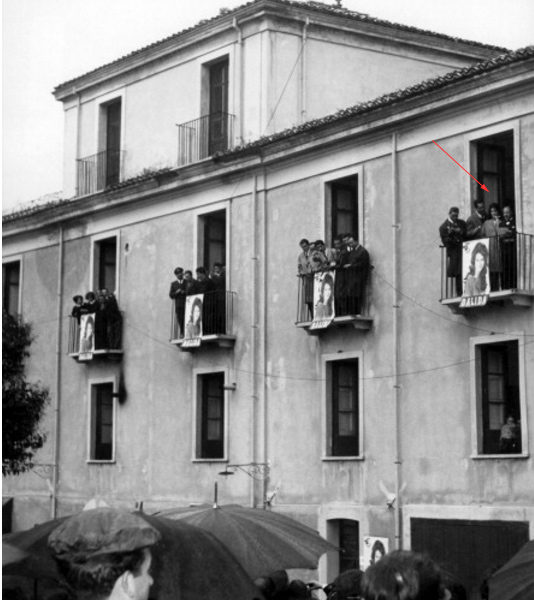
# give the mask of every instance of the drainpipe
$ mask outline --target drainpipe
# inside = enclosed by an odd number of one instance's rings
[[[243,84],[243,39],[242,30],[237,21],[236,17],[234,16],[232,24],[237,33],[237,44],[235,64],[236,64],[235,83],[235,88],[237,91],[234,96],[237,104],[236,111],[237,125],[235,133],[239,144],[243,144]]]
[[[257,388],[258,377],[257,358],[258,322],[258,238],[257,234],[258,210],[257,185],[257,175],[255,173],[252,180],[252,209],[253,213],[252,226],[253,251],[251,259],[252,300],[251,305],[251,375],[250,379],[251,393],[251,414],[250,423],[251,457],[250,462],[254,463],[257,462],[256,442],[257,440],[257,405],[258,401]],[[255,507],[255,481],[251,476],[250,481],[250,506]]]
[[[262,184],[263,188],[262,209],[262,248],[261,252],[262,260],[261,264],[262,286],[262,292],[261,296],[263,308],[262,330],[262,372],[263,376],[262,395],[263,446],[262,463],[269,463],[268,415],[268,397],[267,374],[267,333],[268,317],[267,312],[269,304],[267,298],[267,236],[268,232],[267,223],[267,187],[265,167],[262,167]],[[262,480],[262,501],[265,507],[265,501],[270,479],[270,471],[268,468],[266,476]]]
[[[80,158],[81,136],[81,94],[78,92],[76,92],[77,101],[76,122],[76,129],[75,164],[75,184],[76,196],[80,195],[79,185],[78,168],[78,159]]]
[[[300,94],[300,123],[305,122],[307,109],[306,103],[307,73],[307,30],[310,24],[309,16],[308,16],[303,24],[301,47],[301,59]]]
[[[399,234],[400,226],[399,221],[397,143],[397,133],[392,134],[392,216],[393,248],[393,328],[393,363],[394,367],[393,388],[395,411],[395,495],[396,501],[394,507],[395,549],[402,549],[402,513],[400,493],[401,487],[402,464],[401,449],[401,412],[400,408],[401,390],[399,379],[400,347],[399,323],[400,295],[398,291],[400,276],[399,264],[400,238]]]
[[[55,392],[56,398],[54,413],[53,479],[52,484],[51,511],[51,518],[54,519],[57,515],[57,492],[59,476],[60,429],[60,408],[61,386],[61,351],[62,329],[62,312],[63,308],[62,304],[63,260],[64,243],[63,236],[63,226],[59,224],[58,241],[58,270],[57,293],[57,320],[58,324],[57,329],[56,354],[56,388]]]

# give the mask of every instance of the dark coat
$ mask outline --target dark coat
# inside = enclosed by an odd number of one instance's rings
[[[442,243],[445,246],[447,254],[447,277],[454,277],[461,274],[462,258],[462,244],[467,235],[467,226],[465,221],[458,219],[455,223],[448,219],[439,227],[439,232]]]

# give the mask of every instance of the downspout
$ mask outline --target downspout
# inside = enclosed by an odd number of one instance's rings
[[[307,98],[306,94],[307,86],[307,30],[310,24],[309,16],[308,16],[303,24],[301,47],[301,62],[300,85],[300,122],[302,123],[306,121],[307,106],[306,103]]]
[[[267,300],[267,237],[268,233],[267,220],[267,185],[265,167],[262,166],[262,183],[263,191],[262,214],[262,260],[261,264],[262,268],[262,293],[261,295],[263,307],[262,332],[262,367],[263,381],[262,390],[263,410],[262,414],[263,430],[263,448],[262,461],[265,465],[269,463],[268,414],[268,397],[267,374],[268,363],[267,358],[267,333],[268,317],[267,312],[269,304]],[[262,501],[265,508],[265,501],[270,479],[270,469],[268,468],[265,476],[262,480]]]
[[[395,462],[395,494],[394,515],[395,549],[402,549],[402,512],[400,495],[401,491],[402,460],[401,451],[401,412],[400,408],[401,390],[399,379],[400,353],[399,317],[400,303],[399,284],[400,276],[399,265],[400,239],[399,232],[400,228],[398,198],[398,177],[397,134],[392,133],[392,216],[393,248],[393,321],[393,363],[394,367],[393,382],[393,389],[395,413]]]
[[[53,473],[51,505],[51,518],[54,519],[57,515],[57,492],[59,477],[60,430],[60,409],[61,387],[61,351],[62,329],[62,315],[63,307],[62,303],[63,261],[64,242],[63,237],[63,226],[59,224],[58,270],[57,293],[57,320],[58,324],[57,329],[56,352],[56,388],[55,392],[56,398],[54,413],[54,432]]]
[[[77,101],[76,122],[76,130],[75,165],[76,170],[75,175],[75,184],[76,196],[80,195],[79,185],[78,168],[78,161],[80,157],[81,137],[81,94],[78,92],[76,92]]]
[[[250,379],[251,393],[251,412],[250,427],[251,449],[251,463],[257,462],[256,441],[257,443],[257,406],[258,400],[257,389],[258,381],[257,370],[258,311],[258,241],[257,237],[258,210],[257,187],[257,175],[255,173],[252,180],[252,194],[253,228],[252,232],[253,246],[251,261],[252,300],[251,307],[251,375]],[[255,481],[251,476],[250,481],[250,506],[255,507]]]
[[[242,84],[243,80],[243,39],[242,30],[237,21],[238,20],[234,16],[232,24],[237,33],[237,48],[236,52],[237,56],[235,61],[236,65],[235,88],[237,91],[234,96],[237,101],[236,113],[237,123],[237,127],[235,133],[239,144],[243,143],[243,88]]]

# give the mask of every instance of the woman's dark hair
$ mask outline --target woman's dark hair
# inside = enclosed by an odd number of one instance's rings
[[[74,297],[73,295],[73,301],[75,304],[79,301],[82,301],[83,303],[83,296],[79,295],[75,295]]]
[[[481,289],[485,290],[487,286],[488,263],[489,261],[489,253],[488,249],[484,243],[478,242],[475,246],[471,254],[469,274],[473,276],[475,275],[475,260],[476,254],[480,254],[483,256],[485,264],[479,275],[481,284]]]
[[[498,203],[494,202],[489,205],[488,210],[488,211],[491,216],[491,211],[492,209],[496,209],[500,216],[501,213],[501,209]]]
[[[96,300],[96,296],[95,296],[94,292],[90,291],[91,292],[87,292],[85,296],[85,299],[89,301],[92,300]]]
[[[382,558],[386,553],[386,551],[383,543],[379,540],[375,540],[371,550],[371,564],[375,564],[375,558],[376,552],[380,552],[382,554]]]
[[[194,315],[194,311],[195,307],[198,307],[200,311],[200,316],[199,320],[201,320],[202,316],[202,302],[200,298],[195,298],[195,299],[192,304],[191,308],[190,321],[188,322],[193,323],[194,321],[193,322]]]
[[[145,552],[142,548],[131,552],[106,554],[93,557],[83,562],[57,561],[61,572],[77,593],[77,598],[107,598],[111,593],[118,578],[127,571],[131,571],[134,575],[138,574],[145,559]]]
[[[446,593],[442,574],[437,564],[425,555],[409,551],[397,550],[387,554],[379,561],[368,568],[364,574],[362,582],[362,595],[365,600],[442,600]]]
[[[332,292],[328,300],[328,306],[331,307],[333,303],[334,283],[332,276],[330,274],[326,274],[323,278],[321,284],[321,288],[320,292],[319,303],[324,304],[324,288],[327,283],[330,287]]]

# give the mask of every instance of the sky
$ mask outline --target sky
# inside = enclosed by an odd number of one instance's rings
[[[173,34],[204,19],[215,16],[221,8],[235,8],[248,0],[2,0],[2,209],[8,211],[49,193],[60,192],[62,184],[63,111],[61,103],[55,100],[51,93],[55,86],[137,49]],[[534,0],[342,0],[343,7],[380,18],[515,50],[534,43]],[[330,0],[323,0],[328,4],[336,4]]]

